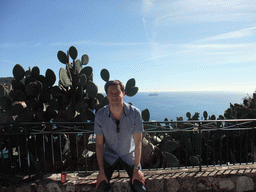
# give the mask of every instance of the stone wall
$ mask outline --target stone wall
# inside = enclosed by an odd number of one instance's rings
[[[183,192],[198,191],[203,192],[207,191],[211,192],[216,191],[220,192],[235,191],[239,192],[246,191],[256,191],[256,165],[240,165],[238,166],[230,166],[214,167],[202,168],[202,172],[198,172],[198,168],[166,170],[160,170],[144,171],[146,182],[147,191],[152,192]],[[44,175],[43,177],[33,177],[29,180],[25,178],[19,182],[14,182],[4,187],[4,182],[0,187],[0,191],[32,192],[36,191],[41,192],[59,192],[63,191],[72,192],[76,191],[93,192],[95,187],[95,180],[98,173],[67,173],[67,181],[64,183],[61,182],[61,174]],[[115,192],[130,192],[129,180],[127,174],[122,171],[118,173],[115,172],[111,181],[112,191]]]

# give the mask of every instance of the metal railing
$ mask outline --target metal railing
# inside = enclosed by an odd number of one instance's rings
[[[142,165],[143,169],[171,169],[197,167],[200,172],[203,166],[217,166],[239,164],[249,164],[254,163],[256,153],[255,127],[256,123],[256,119],[236,119],[234,120],[180,121],[144,122],[144,133],[142,159]],[[69,122],[64,123],[52,122],[39,122],[35,123],[27,122],[7,125],[5,124],[0,124],[0,169],[2,173],[6,173],[25,174],[29,175],[37,173],[76,172],[93,172],[98,170],[95,152],[95,137],[93,133],[93,123]]]

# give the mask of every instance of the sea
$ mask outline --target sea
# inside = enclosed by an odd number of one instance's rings
[[[169,120],[177,120],[177,117],[183,117],[184,122],[187,120],[186,113],[190,112],[192,117],[196,111],[200,114],[200,119],[204,118],[203,117],[203,112],[207,110],[208,116],[214,115],[217,117],[220,115],[224,115],[225,110],[229,108],[230,104],[242,104],[244,98],[252,97],[252,93],[250,94],[243,92],[138,92],[135,96],[131,97],[125,96],[124,101],[128,103],[129,101],[135,106],[142,111],[145,109],[148,109],[150,113],[150,121],[164,121],[165,117]]]

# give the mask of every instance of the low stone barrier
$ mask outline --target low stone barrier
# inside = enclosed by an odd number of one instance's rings
[[[234,191],[238,192],[249,191],[256,191],[256,165],[250,165],[222,166],[220,167],[204,167],[200,173],[197,168],[164,170],[152,170],[144,171],[146,182],[147,192],[188,192],[198,191],[196,192],[215,191],[221,192]],[[3,182],[0,182],[0,191],[9,192],[13,191],[20,192],[66,192],[83,192],[93,192],[95,188],[95,180],[98,173],[85,174],[87,173],[67,173],[67,181],[63,183],[61,181],[61,174],[57,174],[45,175],[41,177],[33,177],[28,181],[25,177],[22,182],[10,183],[5,187]],[[112,191],[115,192],[131,192],[128,175],[125,172],[121,171],[119,173],[115,172],[111,181]],[[8,183],[8,178],[3,179]]]

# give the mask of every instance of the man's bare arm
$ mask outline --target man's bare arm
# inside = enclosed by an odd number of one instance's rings
[[[96,153],[99,169],[99,171],[104,173],[103,158],[103,148],[104,144],[103,139],[103,135],[96,135]]]
[[[105,180],[107,183],[108,181],[105,174],[103,160],[103,152],[104,140],[104,136],[102,135],[96,135],[96,152],[97,158],[99,169],[99,173],[97,177],[97,181],[96,188],[96,190],[98,186],[101,182],[101,181]]]
[[[135,142],[135,152],[134,167],[136,167],[140,165],[141,156],[142,148],[142,133],[136,133],[138,134],[133,134],[133,138]],[[144,175],[140,170],[134,169],[133,172],[132,185],[135,179],[139,180],[144,186],[145,182]]]
[[[136,133],[138,134],[133,134],[133,138],[135,142],[135,156],[134,165],[135,167],[139,166],[141,158],[142,146],[142,133]]]

